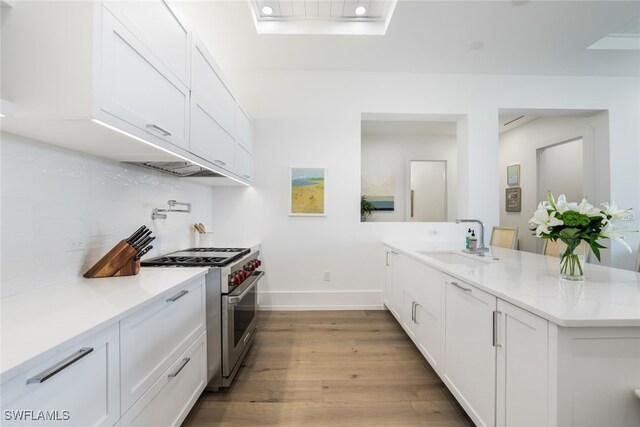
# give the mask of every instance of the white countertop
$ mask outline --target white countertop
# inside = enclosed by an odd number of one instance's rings
[[[3,379],[10,376],[16,368],[61,344],[80,337],[86,337],[102,327],[120,320],[133,311],[150,303],[156,298],[170,293],[177,287],[206,273],[209,268],[162,268],[144,267],[138,275],[115,278],[81,279],[5,298],[0,300],[1,332],[1,346],[0,375]]]
[[[559,276],[559,259],[526,252],[494,247],[483,258],[462,253],[459,245],[448,243],[410,242],[395,242],[385,241],[384,244],[398,251],[454,277],[466,282],[561,326],[571,327],[624,326],[640,326],[640,274],[632,271],[612,268],[591,264],[585,266],[586,281],[582,282],[560,281]],[[484,263],[471,262],[474,265],[456,264],[449,264],[419,253],[418,251],[449,251],[488,262]],[[494,256],[500,260],[493,260]]]

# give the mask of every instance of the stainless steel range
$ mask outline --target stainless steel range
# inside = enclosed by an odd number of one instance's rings
[[[207,359],[208,383],[207,390],[214,391],[230,385],[253,341],[256,329],[258,300],[258,283],[265,273],[258,268],[262,265],[258,250],[252,251],[248,248],[191,248],[142,261],[142,266],[191,267],[209,266],[210,269],[206,276],[207,342]]]

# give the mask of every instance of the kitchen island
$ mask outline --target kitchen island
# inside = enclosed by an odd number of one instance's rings
[[[495,247],[483,257],[463,253],[457,244],[417,242],[384,242],[385,282],[384,303],[477,425],[622,426],[640,426],[640,401],[634,393],[640,386],[640,274],[591,264],[585,266],[586,282],[567,282],[559,279],[557,258]]]

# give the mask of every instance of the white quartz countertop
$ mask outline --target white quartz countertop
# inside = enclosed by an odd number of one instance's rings
[[[561,326],[572,327],[640,326],[640,274],[631,271],[590,264],[585,265],[586,280],[582,282],[572,282],[559,280],[559,258],[495,247],[482,258],[460,252],[460,245],[441,242],[400,242],[384,241],[385,245],[449,275],[466,282]],[[419,252],[451,252],[468,257],[471,261],[467,263],[449,263],[435,259]]]
[[[1,332],[1,346],[0,375],[3,379],[11,376],[13,371],[25,363],[60,345],[77,338],[88,336],[102,327],[120,320],[133,311],[140,308],[162,296],[171,294],[178,287],[186,282],[206,274],[209,268],[162,268],[144,267],[138,275],[125,277],[89,279],[80,279],[5,298],[0,300]]]

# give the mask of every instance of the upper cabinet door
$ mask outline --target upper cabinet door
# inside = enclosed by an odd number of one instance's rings
[[[153,138],[158,138],[188,150],[189,89],[179,80],[118,20],[107,9],[102,8],[102,45],[100,69],[101,84],[97,96],[97,109],[141,129]]]
[[[191,88],[194,96],[199,105],[228,133],[233,137],[235,137],[236,100],[221,79],[216,65],[201,42],[197,40],[193,43],[192,62],[192,71]]]
[[[253,152],[253,125],[251,120],[244,110],[238,105],[236,112],[236,135],[238,140],[249,152]]]
[[[141,41],[186,85],[190,86],[190,65],[191,33],[180,20],[173,9],[163,0],[147,0],[145,1],[109,1],[103,2],[128,28],[132,30]]]
[[[235,158],[236,164],[235,170],[238,175],[244,179],[248,181],[252,181],[253,177],[253,160],[252,155],[248,151],[238,144],[236,144],[236,154]]]

